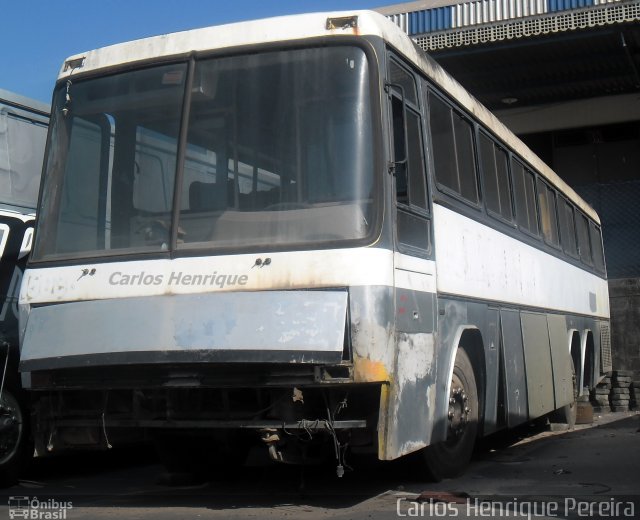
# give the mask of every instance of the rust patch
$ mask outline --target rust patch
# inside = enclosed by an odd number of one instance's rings
[[[354,362],[354,380],[357,382],[390,382],[390,377],[386,367],[381,361],[372,361],[367,358],[355,357]]]
[[[379,420],[378,425],[378,456],[380,460],[386,460],[387,456],[386,444],[387,436],[387,426],[388,422],[387,419],[389,399],[389,386],[384,384],[381,388]]]

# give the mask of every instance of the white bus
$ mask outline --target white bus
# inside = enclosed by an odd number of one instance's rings
[[[390,460],[415,452],[432,478],[458,475],[468,461],[477,438],[557,411],[570,421],[577,393],[595,384],[610,363],[608,295],[599,216],[525,146],[385,17],[367,11],[300,15],[200,29],[125,43],[73,56],[64,63],[56,87],[33,251],[21,292],[22,372],[34,402],[34,436],[39,452],[82,446],[109,447],[116,434],[143,427],[156,438],[169,465],[191,469],[239,460],[249,446],[262,446],[276,462],[304,462],[330,452],[342,474],[347,448]]]

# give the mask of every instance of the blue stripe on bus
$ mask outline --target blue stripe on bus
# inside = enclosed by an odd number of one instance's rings
[[[409,21],[409,35],[419,34],[448,29],[452,28],[453,6],[446,6],[444,7],[412,12],[408,13]]]
[[[554,12],[566,10],[575,9],[592,6],[595,4],[594,0],[547,0],[549,12]]]

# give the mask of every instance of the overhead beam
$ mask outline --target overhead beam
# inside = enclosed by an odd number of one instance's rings
[[[617,96],[611,96],[543,105],[495,111],[495,115],[508,127],[515,133],[520,135],[573,128],[577,128],[627,122],[640,120],[640,92]]]

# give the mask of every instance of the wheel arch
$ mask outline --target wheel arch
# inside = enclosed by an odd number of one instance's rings
[[[446,405],[444,409],[447,409],[457,350],[461,348],[465,351],[471,363],[476,381],[476,388],[478,396],[478,436],[482,436],[486,394],[486,364],[483,338],[480,329],[474,325],[461,325],[458,329],[454,338],[453,346],[451,349],[444,396],[446,400]]]
[[[578,395],[581,395],[582,391],[583,373],[583,359],[584,359],[580,332],[577,329],[573,328],[568,330],[568,346],[571,359],[573,363],[578,390]]]
[[[581,335],[582,343],[582,357],[583,361],[582,376],[582,389],[586,386],[591,389],[595,387],[596,375],[596,363],[595,340],[593,332],[591,329],[585,329]]]

